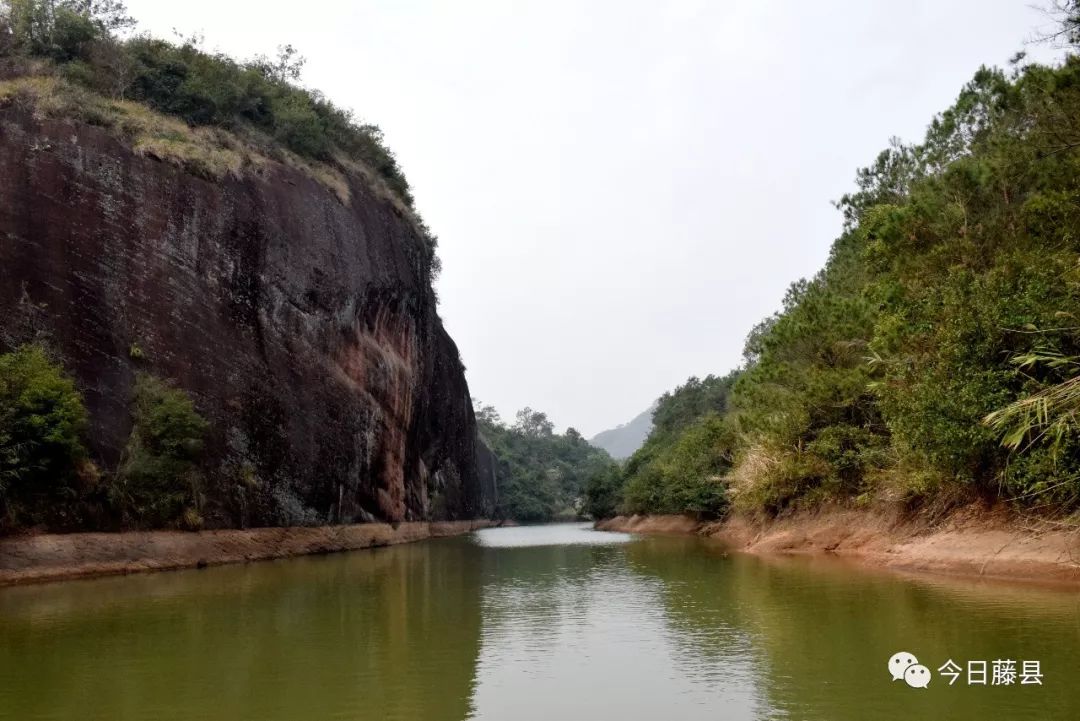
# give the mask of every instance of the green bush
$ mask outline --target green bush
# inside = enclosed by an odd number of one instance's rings
[[[7,524],[16,525],[47,522],[63,515],[61,505],[70,503],[78,494],[78,473],[88,457],[82,441],[88,418],[81,397],[73,382],[39,345],[26,345],[0,356],[0,505],[4,507]]]
[[[588,478],[585,488],[585,502],[582,510],[587,515],[594,519],[610,518],[616,515],[622,502],[622,480],[620,472],[617,466],[612,465],[596,472]]]
[[[318,159],[329,159],[332,147],[322,122],[307,94],[297,91],[282,94],[272,100],[271,105],[274,136],[284,145],[300,155]]]
[[[142,102],[162,113],[178,116],[193,125],[219,126],[229,129],[253,128],[270,136],[300,156],[327,162],[338,152],[369,167],[409,208],[414,204],[410,188],[392,152],[385,145],[379,127],[357,123],[349,112],[338,108],[317,92],[304,90],[273,74],[264,61],[238,62],[225,55],[206,53],[191,39],[177,46],[167,41],[141,36],[123,42],[108,40],[110,51],[90,55],[89,74],[84,67],[73,77],[99,92],[109,92]],[[125,78],[116,78],[116,66],[125,67]]]
[[[197,412],[192,401],[184,391],[154,376],[139,373],[135,384],[133,406],[133,426],[114,490],[114,499],[128,519],[149,527],[190,523],[198,514],[202,502],[201,493],[202,475],[198,465],[208,424]]]

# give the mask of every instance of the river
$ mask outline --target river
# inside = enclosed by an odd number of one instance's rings
[[[728,552],[715,542],[689,537],[631,537],[573,525],[488,529],[466,536],[336,555],[186,571],[0,589],[0,719],[133,721],[481,720],[485,721],[795,719],[831,721],[879,719],[1080,719],[1080,596],[1076,590],[897,575],[855,567],[831,559],[763,558]],[[911,652],[931,673],[927,689],[891,679],[887,661],[898,651]],[[1006,685],[1007,663],[993,679],[994,661],[1016,661],[1016,682]],[[939,669],[951,659],[962,671],[953,683]],[[987,661],[987,685],[979,684],[979,661]]]

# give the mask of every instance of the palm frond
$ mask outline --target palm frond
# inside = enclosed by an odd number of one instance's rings
[[[1080,420],[1080,374],[1061,383],[1047,388],[986,415],[983,422],[1000,434],[1002,445],[1015,451],[1019,451],[1032,444],[1049,441],[1054,448],[1059,448],[1068,434],[1077,427]]]

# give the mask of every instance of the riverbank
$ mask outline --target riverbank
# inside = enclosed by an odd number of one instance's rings
[[[883,512],[836,508],[829,508],[769,521],[735,517],[720,522],[700,523],[686,516],[646,516],[618,517],[596,523],[599,530],[645,533],[691,533],[718,539],[740,551],[757,554],[833,554],[871,565],[902,570],[997,578],[1080,583],[1080,530],[1045,521],[1029,521],[1009,515],[967,508],[940,519],[892,515]]]
[[[395,526],[379,523],[318,527],[231,529],[195,532],[159,531],[108,533],[47,534],[0,539],[0,586],[99,576],[170,570],[357,550],[463,534],[477,529],[499,525],[492,520],[441,522],[406,522]]]

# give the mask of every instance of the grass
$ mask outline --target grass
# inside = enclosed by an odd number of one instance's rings
[[[240,143],[215,130],[190,127],[181,121],[158,114],[139,104],[127,101],[111,100],[82,89],[54,76],[36,75],[0,82],[0,106],[14,105],[33,112],[39,117],[73,119],[102,128],[130,145],[136,153],[170,163],[205,178],[219,180],[228,176],[242,177],[245,162],[250,161]]]
[[[393,204],[402,216],[419,226],[415,213],[375,173],[355,160],[338,157],[332,164],[304,158],[280,146],[268,137],[253,130],[236,133],[213,127],[193,127],[179,119],[164,115],[136,102],[110,99],[94,93],[54,75],[34,74],[0,82],[0,107],[16,106],[32,112],[39,117],[77,120],[103,129],[132,148],[136,154],[168,163],[205,179],[219,181],[226,178],[259,177],[271,163],[279,163],[299,171],[332,192],[345,206],[351,203],[350,176],[361,179],[378,197]]]

